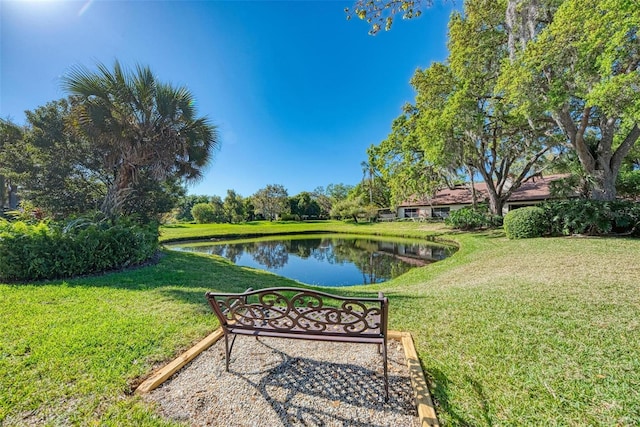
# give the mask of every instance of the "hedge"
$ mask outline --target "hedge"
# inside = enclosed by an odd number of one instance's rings
[[[497,215],[491,215],[487,209],[474,209],[469,207],[465,207],[460,209],[451,211],[449,215],[445,220],[445,224],[455,229],[466,230],[474,230],[489,227],[489,228],[502,226],[502,217]]]
[[[44,223],[30,224],[23,222],[0,222],[0,281],[25,281],[63,278],[106,271],[139,264],[149,259],[156,253],[158,246],[158,225],[149,225],[143,226],[124,220],[113,223],[79,219],[70,222],[62,223]]]

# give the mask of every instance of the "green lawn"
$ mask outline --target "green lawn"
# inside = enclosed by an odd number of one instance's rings
[[[181,226],[162,229],[162,240],[184,237],[311,231],[335,231],[424,236],[435,233],[459,243],[461,249],[451,258],[410,272],[386,284],[344,290],[345,294],[382,290],[390,297],[390,328],[411,331],[435,398],[439,417],[447,425],[640,425],[640,240],[579,237],[509,241],[499,233],[446,233],[442,226],[408,222],[353,225],[332,222],[308,224],[257,223],[239,226]],[[0,425],[66,424],[85,425],[171,425],[155,415],[152,408],[130,393],[138,379],[207,334],[217,326],[202,294],[207,290],[229,290],[294,284],[287,279],[235,266],[220,258],[188,253],[167,252],[157,265],[98,277],[24,285],[0,285]]]
[[[280,222],[257,221],[243,224],[181,224],[165,226],[161,228],[160,242],[169,242],[177,240],[196,239],[223,236],[244,236],[278,234],[287,233],[291,234],[309,232],[337,232],[371,234],[382,234],[411,237],[416,236],[421,237],[426,235],[443,234],[447,228],[441,223],[390,222],[382,223],[347,223],[339,221]]]

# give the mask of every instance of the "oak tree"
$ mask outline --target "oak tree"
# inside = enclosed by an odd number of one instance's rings
[[[276,219],[281,215],[289,212],[289,204],[288,193],[284,186],[277,184],[270,184],[256,192],[252,197],[253,204],[255,207],[255,212],[258,214],[262,214],[264,218],[272,221]]]
[[[640,132],[640,41],[639,33],[640,11],[634,1],[618,0],[565,0],[557,9],[548,23],[538,25],[539,31],[532,40],[522,46],[502,76],[502,84],[510,100],[515,103],[527,118],[546,117],[565,135],[567,145],[576,153],[582,167],[592,198],[600,200],[613,200],[616,196],[616,179],[624,160],[638,143]]]

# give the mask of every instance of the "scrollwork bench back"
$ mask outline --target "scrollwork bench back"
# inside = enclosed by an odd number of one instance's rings
[[[386,345],[387,337],[388,299],[380,292],[376,298],[362,298],[344,297],[302,288],[281,287],[256,290],[250,289],[242,293],[221,293],[207,292],[206,297],[218,319],[224,332],[226,355],[226,368],[228,372],[231,352],[236,335],[245,335],[341,342],[378,344],[383,357],[385,388],[385,399],[388,399],[387,353]],[[229,335],[233,335],[233,340],[229,346]]]

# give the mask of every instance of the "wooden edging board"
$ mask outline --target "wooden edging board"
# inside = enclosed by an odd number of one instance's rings
[[[419,419],[421,427],[439,427],[439,424],[421,365],[410,332],[388,331],[388,338],[399,341],[402,343],[412,386],[414,392]],[[158,370],[136,388],[135,393],[142,394],[152,391],[168,379],[175,373],[201,353],[210,347],[223,337],[223,330],[219,328],[204,339],[169,363]]]
[[[416,402],[420,425],[423,427],[439,427],[439,422],[437,418],[434,405],[430,395],[425,377],[417,354],[411,334],[407,332],[393,331],[388,331],[388,338],[401,341],[403,347]]]
[[[153,390],[159,386],[175,373],[201,353],[207,349],[224,336],[222,328],[218,328],[204,339],[188,350],[171,362],[158,370],[136,388],[135,393],[140,394],[146,393]]]

